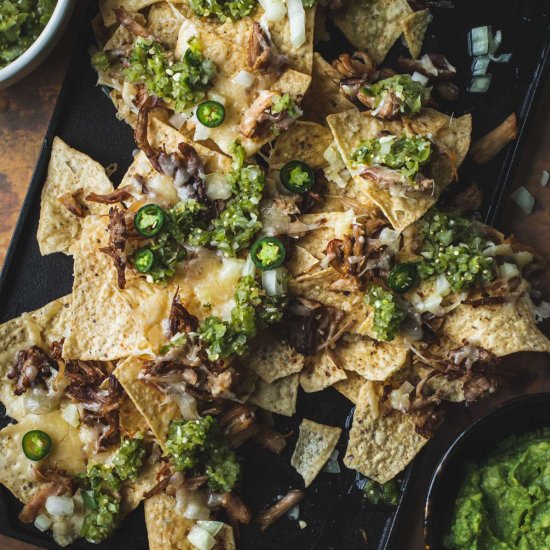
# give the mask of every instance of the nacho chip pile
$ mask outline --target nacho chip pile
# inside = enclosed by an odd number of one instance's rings
[[[74,257],[73,294],[0,325],[0,399],[16,423],[0,430],[0,481],[25,504],[21,520],[51,531],[62,546],[81,536],[96,543],[110,536],[122,518],[144,500],[150,548],[234,548],[239,525],[257,521],[241,498],[240,445],[257,445],[279,454],[288,441],[267,420],[273,415],[294,416],[301,393],[319,393],[319,403],[338,390],[355,409],[342,464],[381,484],[391,480],[410,463],[443,422],[442,401],[472,402],[496,391],[501,378],[499,358],[520,351],[550,352],[550,341],[535,327],[544,310],[531,300],[528,278],[541,264],[534,251],[472,218],[480,197],[475,188],[449,199],[470,145],[472,116],[449,116],[430,107],[430,83],[379,66],[402,33],[412,58],[418,58],[431,16],[428,10],[414,11],[406,1],[353,0],[334,12],[306,2],[280,4],[281,13],[266,12],[254,2],[227,3],[103,0],[94,24],[100,49],[91,56],[102,86],[109,86],[119,119],[133,126],[138,150],[116,190],[102,166],[56,137],[44,189],[37,237],[42,254],[63,253]],[[328,462],[334,462],[343,427],[302,419],[291,462],[308,489]],[[344,53],[332,63],[313,52],[314,30],[327,14],[361,52]],[[308,495],[297,488],[256,517],[262,530]],[[33,461],[22,439],[35,430],[46,433],[52,445],[48,455]],[[223,510],[228,524],[214,519]]]

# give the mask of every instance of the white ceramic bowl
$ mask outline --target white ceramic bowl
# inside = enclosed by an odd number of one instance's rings
[[[38,66],[50,52],[56,44],[62,35],[71,15],[75,3],[74,0],[58,0],[52,15],[48,23],[34,43],[19,57],[2,69],[0,69],[0,89],[3,89],[13,84],[28,74]]]

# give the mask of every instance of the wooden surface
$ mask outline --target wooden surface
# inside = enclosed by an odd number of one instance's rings
[[[42,143],[43,138],[58,93],[73,40],[70,30],[55,51],[38,70],[8,90],[0,93],[0,266],[3,261]],[[422,524],[424,503],[428,482],[438,457],[443,449],[447,447],[465,424],[498,401],[522,391],[550,391],[550,365],[547,357],[525,354],[513,357],[505,367],[513,373],[527,366],[533,374],[526,383],[516,377],[494,400],[485,402],[467,410],[463,407],[456,407],[449,411],[450,423],[445,426],[419,459],[419,472],[403,523],[400,527],[396,550],[419,550],[424,547]],[[515,179],[515,186],[525,185],[538,200],[534,213],[527,217],[511,200],[502,218],[501,228],[516,235],[520,240],[535,246],[546,260],[550,262],[550,186],[543,188],[539,184],[542,170],[550,170],[550,78],[540,99]],[[37,548],[0,536],[0,548],[4,550],[26,550]],[[539,279],[548,300],[550,294],[550,278],[546,272]]]

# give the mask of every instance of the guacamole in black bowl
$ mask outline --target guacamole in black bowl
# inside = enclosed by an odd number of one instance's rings
[[[425,523],[426,547],[432,550],[537,550],[550,548],[550,394],[537,394],[509,401],[475,422],[457,439],[438,465],[431,484],[427,501]]]

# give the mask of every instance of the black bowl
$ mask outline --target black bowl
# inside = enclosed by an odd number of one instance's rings
[[[465,430],[459,436],[445,454],[438,464],[431,480],[425,507],[425,520],[424,524],[425,544],[427,550],[444,550],[442,540],[450,525],[453,510],[460,486],[464,478],[463,464],[468,460],[482,458],[495,448],[497,444],[510,435],[525,433],[543,427],[550,426],[550,393],[538,393],[524,396],[505,402],[475,421]]]

